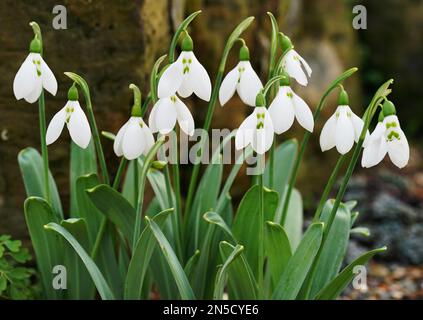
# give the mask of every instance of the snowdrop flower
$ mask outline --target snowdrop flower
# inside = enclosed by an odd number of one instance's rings
[[[74,83],[68,93],[68,101],[64,107],[58,112],[54,116],[50,122],[46,134],[46,142],[48,146],[57,140],[61,133],[65,124],[67,125],[71,138],[75,144],[84,149],[88,146],[91,138],[91,132],[89,122],[78,101],[78,91]]]
[[[172,95],[172,96],[159,99],[152,109],[149,118],[149,125],[153,133],[158,132],[162,134],[167,134],[173,130],[177,121],[182,131],[186,133],[187,135],[192,136],[194,133],[195,126],[193,116],[188,108],[176,95]]]
[[[285,76],[281,80],[279,90],[276,96],[269,107],[269,113],[273,123],[275,133],[280,134],[287,131],[292,125],[295,118],[296,118],[300,125],[308,131],[313,133],[314,125],[314,120],[313,115],[308,105],[303,99],[293,92],[289,85],[289,78]]]
[[[36,36],[31,42],[30,47],[29,54],[19,69],[14,79],[13,88],[14,94],[17,100],[24,99],[30,103],[36,102],[41,94],[43,88],[45,89],[53,95],[57,94],[57,87],[58,87],[56,79],[53,73],[41,56],[41,43]]]
[[[257,97],[256,106],[252,114],[245,119],[237,131],[235,139],[235,146],[237,150],[241,150],[251,144],[252,149],[259,154],[263,154],[270,149],[274,138],[274,131],[272,121],[269,113],[265,106],[263,94],[259,94]]]
[[[303,86],[307,86],[308,82],[308,78],[310,78],[312,73],[312,69],[311,68],[304,58],[303,58],[295,51],[291,41],[288,36],[283,36],[281,42],[282,40],[282,47],[284,51],[284,56],[282,60],[282,66],[289,76],[295,79],[299,84]]]
[[[211,94],[211,82],[206,70],[200,63],[195,56],[193,52],[193,43],[191,37],[187,34],[183,40],[181,47],[182,51],[177,60],[167,68],[159,79],[158,88],[158,97],[161,98],[173,96],[177,92],[183,98],[189,97],[194,92],[201,100],[209,101]]]
[[[142,119],[141,102],[141,94],[139,88],[133,84],[128,87],[134,91],[134,104],[131,111],[131,117],[120,129],[117,134],[113,145],[115,154],[119,157],[123,155],[126,159],[131,160],[139,158],[142,154],[147,155],[154,144],[154,138],[152,132]]]
[[[399,121],[396,115],[395,108],[391,101],[386,101],[383,107],[383,112],[380,113],[379,121],[375,129],[368,139],[368,142],[363,151],[362,163],[362,167],[369,168],[376,165],[382,161],[387,153],[395,166],[402,168],[408,164],[410,154],[409,145],[406,137],[400,126]]]
[[[323,127],[320,137],[320,145],[323,152],[331,149],[336,146],[337,151],[341,154],[345,154],[349,152],[353,146],[354,141],[358,143],[364,123],[362,119],[353,113],[348,105],[349,103],[348,95],[344,89],[341,89],[338,102],[338,106],[335,112],[328,120]],[[367,132],[365,143],[366,143],[368,134]]]
[[[253,69],[250,62],[249,50],[247,46],[243,45],[240,50],[239,55],[240,61],[234,69],[233,69],[227,74],[222,83],[219,92],[219,99],[221,106],[227,103],[230,98],[234,95],[235,91],[237,92],[243,102],[248,105],[254,107],[255,105],[256,96],[263,87],[262,83],[255,71]]]

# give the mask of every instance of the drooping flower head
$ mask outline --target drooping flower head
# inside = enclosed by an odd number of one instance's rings
[[[176,61],[169,65],[160,78],[158,85],[158,97],[162,98],[174,96],[177,92],[181,97],[185,98],[191,96],[194,92],[201,100],[209,101],[211,94],[211,82],[208,73],[195,56],[193,52],[193,42],[190,36],[186,33],[181,46],[182,51]]]
[[[130,87],[134,92],[134,104],[131,111],[131,116],[127,122],[121,127],[116,136],[114,143],[114,152],[119,157],[123,155],[126,159],[131,160],[139,158],[142,154],[146,155],[154,144],[154,138],[152,132],[142,119],[141,102],[141,94],[139,88],[131,83]]]
[[[234,69],[233,69],[227,74],[222,83],[219,92],[219,99],[221,106],[227,103],[236,91],[243,102],[248,105],[254,107],[257,94],[258,94],[263,87],[261,80],[251,66],[249,51],[248,47],[244,44],[241,48],[239,54],[239,62]]]
[[[30,103],[36,102],[40,96],[43,88],[45,89],[53,95],[57,94],[57,87],[58,87],[56,79],[53,73],[41,56],[42,46],[41,42],[36,35],[30,44],[29,53],[19,69],[14,79],[13,86],[14,94],[17,100],[24,99]]]
[[[393,164],[400,168],[405,167],[408,163],[410,154],[409,145],[406,137],[400,126],[398,118],[397,118],[394,104],[390,101],[386,101],[380,114],[378,123],[375,129],[369,137],[368,142],[363,151],[362,163],[362,167],[369,168],[376,165],[382,161],[387,153]]]
[[[303,86],[307,86],[308,82],[308,78],[310,78],[312,73],[312,69],[311,68],[304,58],[301,57],[294,49],[294,47],[290,39],[285,35],[281,35],[281,43],[284,54],[282,61],[282,66],[289,76],[295,79],[299,84]]]
[[[88,146],[91,138],[91,132],[89,122],[78,101],[78,91],[74,83],[68,92],[68,100],[64,107],[58,112],[54,116],[50,122],[46,134],[46,142],[48,146],[57,140],[61,133],[65,124],[69,131],[71,138],[75,144],[84,149]]]
[[[314,120],[313,115],[307,103],[292,90],[290,86],[290,81],[288,76],[284,75],[280,81],[279,91],[269,107],[269,113],[273,123],[275,133],[280,134],[285,132],[292,127],[295,117],[300,125],[308,131],[313,133],[314,125]]]
[[[250,145],[254,151],[261,155],[270,149],[274,138],[274,131],[272,121],[269,113],[265,106],[265,99],[263,93],[258,93],[256,100],[256,106],[252,114],[243,121],[236,133],[235,142],[235,146],[238,151]]]
[[[320,144],[322,151],[326,151],[335,147],[340,154],[345,154],[349,152],[353,146],[354,142],[358,142],[364,125],[363,120],[354,113],[349,106],[349,100],[347,92],[341,87],[341,90],[338,101],[338,106],[335,112],[328,120],[323,127],[320,137]],[[364,145],[367,143],[369,133],[366,133]]]

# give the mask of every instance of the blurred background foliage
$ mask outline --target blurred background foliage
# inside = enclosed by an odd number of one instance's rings
[[[11,233],[15,238],[28,239],[22,211],[22,204],[25,197],[16,158],[19,151],[28,146],[39,146],[37,106],[14,100],[12,89],[13,77],[27,53],[27,48],[33,34],[27,23],[33,19],[41,24],[44,38],[46,60],[58,78],[59,90],[56,97],[47,96],[47,120],[65,103],[67,90],[71,83],[63,76],[63,71],[74,71],[84,76],[91,87],[93,103],[100,129],[116,132],[128,116],[132,97],[127,88],[131,81],[140,85],[145,95],[148,91],[148,81],[152,65],[157,58],[166,52],[174,30],[186,15],[200,8],[204,12],[193,22],[190,32],[194,40],[196,57],[205,65],[213,81],[227,36],[240,21],[251,14],[256,17],[255,23],[244,35],[250,49],[252,64],[264,80],[267,76],[270,25],[266,11],[272,11],[276,17],[281,30],[292,38],[297,50],[306,58],[313,68],[312,80],[307,88],[295,86],[294,90],[305,99],[314,109],[328,84],[345,70],[356,65],[361,70],[345,84],[351,98],[351,108],[360,115],[377,87],[388,78],[395,78],[392,100],[396,103],[400,120],[412,144],[412,157],[408,168],[400,172],[386,162],[376,170],[359,170],[353,183],[350,196],[364,202],[363,212],[370,224],[379,220],[371,215],[381,207],[372,208],[377,193],[400,202],[396,207],[406,207],[405,212],[414,212],[412,222],[400,215],[399,222],[407,224],[402,229],[407,237],[410,233],[407,228],[419,223],[415,241],[423,241],[422,215],[423,201],[423,177],[420,153],[422,145],[423,124],[422,91],[423,19],[423,1],[419,0],[234,0],[141,0],[134,1],[78,0],[61,0],[67,10],[68,30],[54,30],[52,26],[54,0],[3,0],[0,4],[0,20],[3,26],[0,30],[0,72],[1,76],[0,99],[0,233]],[[324,122],[336,107],[336,96],[332,94],[312,137],[299,178],[298,185],[303,194],[306,210],[314,206],[338,155],[333,151],[321,153],[318,143],[319,134]],[[66,205],[69,191],[67,177],[69,161],[69,142],[67,136],[50,147],[50,165]],[[235,97],[224,109],[216,107],[212,128],[237,128],[250,110]],[[352,8],[359,3],[367,8],[367,30],[354,30]],[[196,126],[202,126],[207,107],[205,103],[193,97],[188,103],[195,117]],[[112,151],[112,144],[104,139],[110,171],[115,172],[118,162]],[[248,186],[248,178],[242,177],[232,193],[236,200]],[[277,138],[281,141],[293,137],[301,140],[303,131],[297,126],[288,134]],[[228,71],[238,60],[236,48],[231,54],[227,66]],[[406,257],[403,261],[423,264],[423,251],[415,258]],[[187,165],[183,173],[183,188],[187,185],[190,171]],[[414,252],[422,249],[417,244]]]

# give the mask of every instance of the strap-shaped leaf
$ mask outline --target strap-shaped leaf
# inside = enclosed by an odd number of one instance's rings
[[[54,231],[59,234],[70,244],[80,257],[91,276],[92,279],[100,295],[103,300],[113,300],[115,299],[112,292],[109,287],[104,277],[94,262],[86,252],[78,241],[64,228],[56,223],[51,222],[44,226],[45,229]]]
[[[309,227],[295,252],[289,261],[285,269],[273,294],[272,299],[281,300],[294,300],[297,296],[318,251],[321,243],[323,232],[323,223],[314,223]]]

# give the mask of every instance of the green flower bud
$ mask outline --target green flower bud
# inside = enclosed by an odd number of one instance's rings
[[[256,107],[264,107],[266,103],[265,97],[263,93],[262,94],[261,92],[257,94],[256,99],[256,103],[255,101]]]
[[[192,39],[187,32],[185,32],[185,36],[182,41],[181,46],[182,51],[193,51],[193,41]]]
[[[378,122],[383,122],[384,118],[384,116],[383,111],[380,111],[378,118]]]
[[[37,38],[39,37],[34,37],[30,44],[29,51],[32,53],[36,53],[40,54],[42,50],[42,46],[41,41]]]
[[[290,38],[282,33],[279,33],[279,35],[282,51],[285,52],[293,48],[294,47]]]
[[[250,60],[250,56],[248,47],[245,45],[244,45],[240,48],[239,55],[239,60],[242,61],[248,61]]]
[[[394,105],[391,101],[387,100],[384,103],[382,108],[384,117],[390,116],[391,115],[395,115],[396,113],[396,109]]]
[[[153,161],[151,165],[152,168],[158,170],[162,170],[167,164],[167,162],[165,161],[155,160],[157,161]]]
[[[338,101],[338,105],[349,105],[349,98],[348,93],[343,89],[345,88],[341,87],[341,90],[339,94]]]
[[[79,98],[78,90],[75,83],[73,83],[73,84],[68,91],[68,100],[73,101],[77,101]]]

